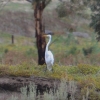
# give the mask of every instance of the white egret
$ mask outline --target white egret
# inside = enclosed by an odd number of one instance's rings
[[[52,69],[52,68],[54,61],[54,57],[51,51],[49,50],[48,49],[49,46],[51,41],[51,35],[44,35],[45,37],[49,37],[49,40],[46,46],[45,53],[45,60],[47,67],[47,68],[50,72]]]

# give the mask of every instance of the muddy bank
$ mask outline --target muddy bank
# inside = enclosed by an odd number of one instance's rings
[[[17,77],[3,76],[5,77],[0,77],[0,100],[7,100],[8,97],[9,99],[12,95],[19,96],[20,94],[20,88],[26,86],[27,86],[31,83],[34,83],[37,87],[36,93],[37,92],[39,91],[42,95],[43,93],[43,92],[47,90],[48,88],[48,90],[54,87],[55,84],[57,86],[58,85],[60,81],[56,79],[51,79],[39,77],[33,77],[35,76],[27,77]]]
[[[0,100],[10,100],[8,99],[12,97],[12,95],[16,97],[20,97],[21,93],[20,92],[20,88],[23,87],[27,86],[31,83],[35,84],[37,86],[36,91],[37,96],[39,92],[40,96],[41,94],[42,96],[45,91],[49,91],[51,89],[53,90],[55,87],[57,90],[58,86],[59,88],[60,80],[47,78],[39,77],[32,76],[30,77],[14,77],[7,76],[3,77],[0,77]],[[79,86],[77,89],[76,87],[75,100],[78,100],[78,96],[80,92]],[[74,87],[71,92],[70,90],[72,89],[69,89],[70,86],[68,85],[67,90],[68,88],[67,92],[68,92],[68,97],[69,99],[71,95],[69,95],[73,93],[73,92]],[[65,83],[68,84],[69,84],[70,83]],[[27,90],[28,92],[28,87]]]
[[[15,91],[19,92],[21,87],[28,85],[30,84],[28,83],[35,83],[37,85],[37,89],[39,86],[39,90],[41,88],[42,89],[49,88],[53,88],[54,84],[56,84],[57,85],[60,81],[56,79],[52,79],[39,77],[33,77],[35,76],[27,77],[12,77],[6,76],[8,77],[0,77],[0,88],[7,91]]]

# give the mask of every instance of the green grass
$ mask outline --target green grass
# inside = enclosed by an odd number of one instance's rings
[[[87,39],[87,40],[83,38],[79,38],[75,39],[74,37],[72,38],[70,38],[65,35],[59,36],[56,35],[52,36],[52,41],[50,47],[49,45],[49,49],[53,52],[55,59],[55,63],[60,63],[62,65],[74,65],[75,63],[77,64],[81,63],[85,63],[94,64],[94,62],[99,64],[99,60],[100,56],[99,58],[100,48],[99,43],[98,43],[93,39]],[[23,55],[31,56],[32,58],[32,55],[34,59],[37,60],[37,53],[36,42],[34,37],[27,37],[15,35],[14,38],[14,45],[11,44],[11,35],[6,33],[0,33],[0,53],[3,53],[7,51],[15,53],[13,52],[19,52],[23,53]],[[88,49],[92,47],[93,49],[93,51],[92,51],[90,56],[89,54],[87,59],[87,55],[86,57],[83,52],[83,48],[87,50]],[[99,55],[98,56],[98,57],[95,56]]]
[[[30,12],[33,11],[31,7],[31,3],[23,3],[25,4],[17,3],[9,2],[3,9],[3,10],[12,11],[26,11]]]

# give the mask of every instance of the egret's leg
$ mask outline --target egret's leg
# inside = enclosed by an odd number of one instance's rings
[[[51,65],[47,65],[47,69],[48,71],[52,71],[52,66]]]
[[[53,72],[53,70],[54,72],[53,67],[51,71]]]
[[[47,71],[47,67],[45,67],[44,71],[46,72]]]
[[[43,71],[46,72],[47,70],[47,64]]]

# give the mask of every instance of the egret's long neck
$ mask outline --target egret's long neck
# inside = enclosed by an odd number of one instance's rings
[[[46,51],[48,51],[48,48],[50,44],[51,40],[51,36],[49,36],[49,40],[46,46]]]

